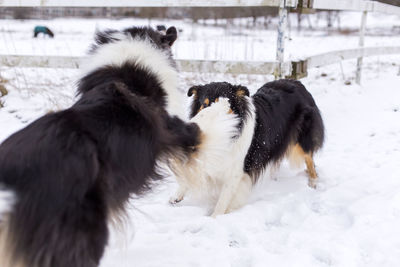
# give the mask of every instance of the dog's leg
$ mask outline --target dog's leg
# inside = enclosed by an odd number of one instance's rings
[[[185,195],[187,191],[187,188],[181,185],[179,185],[179,186],[175,194],[175,195],[172,196],[169,201],[170,204],[174,204],[178,203],[183,200]]]
[[[252,182],[250,177],[248,174],[244,174],[240,182],[234,195],[228,208],[227,213],[229,213],[242,207],[245,205],[249,197],[252,187]]]
[[[223,184],[221,192],[218,200],[213,213],[212,213],[211,217],[215,218],[217,215],[221,215],[226,213],[228,208],[241,180],[242,176],[243,178],[243,173],[239,171],[239,174],[237,174]]]
[[[184,197],[188,189],[186,182],[186,180],[182,178],[184,177],[188,177],[188,173],[185,173],[183,168],[178,168],[181,166],[178,164],[174,163],[174,164],[170,166],[173,166],[172,171],[174,172],[176,180],[178,184],[178,188],[174,195],[170,197],[169,202],[171,204],[175,204],[183,200]]]
[[[280,161],[279,161],[275,163],[273,163],[271,164],[269,170],[270,178],[275,181],[277,181],[278,180],[277,175],[278,172],[280,168]]]
[[[315,168],[315,166],[312,155],[308,153],[304,155],[304,157],[307,169],[307,172],[309,179],[308,185],[312,188],[316,189],[317,179],[318,177]]]
[[[289,160],[291,165],[294,166],[299,167],[305,162],[307,170],[308,180],[308,185],[312,188],[316,188],[317,179],[317,175],[314,164],[312,152],[304,152],[303,148],[298,144],[295,145],[289,148]]]

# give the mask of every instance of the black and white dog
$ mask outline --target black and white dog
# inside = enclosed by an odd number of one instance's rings
[[[149,28],[132,27],[122,31],[111,30],[97,33],[95,43],[91,49],[85,73],[78,83],[80,98],[72,107],[62,111],[46,115],[6,139],[0,146],[0,267],[94,267],[98,266],[108,240],[108,221],[124,209],[124,205],[132,193],[140,193],[150,186],[150,181],[161,177],[156,163],[164,157],[176,157],[183,158],[194,150],[199,141],[200,131],[198,125],[186,123],[177,116],[184,110],[177,87],[177,73],[170,49],[177,37],[176,29],[172,27],[162,34]]]
[[[239,120],[236,126],[236,134],[227,132],[226,139],[232,136],[226,150],[217,155],[210,158],[208,153],[201,153],[201,147],[188,163],[178,164],[174,168],[179,187],[176,195],[171,198],[170,202],[175,203],[181,201],[188,190],[213,192],[217,201],[212,217],[240,208],[246,201],[252,187],[267,166],[277,166],[286,154],[293,163],[306,163],[309,180],[309,185],[315,188],[317,176],[313,160],[313,154],[322,147],[324,139],[324,127],[320,113],[311,95],[299,81],[289,80],[280,80],[265,84],[250,98],[248,88],[238,85],[234,85],[224,82],[212,83],[201,86],[195,86],[189,89],[188,96],[193,96],[191,107],[191,117],[202,128],[207,127],[207,120],[198,121],[197,117],[208,115],[203,113],[217,103],[228,100],[231,109],[228,113],[235,114]],[[227,117],[222,112],[221,116]]]

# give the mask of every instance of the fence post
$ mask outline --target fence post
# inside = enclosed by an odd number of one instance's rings
[[[368,11],[363,11],[361,22],[360,30],[359,43],[359,47],[364,47],[364,39],[366,26],[367,12]],[[361,83],[361,74],[363,62],[363,56],[362,56],[358,58],[357,62],[356,79],[356,83],[359,84]]]
[[[288,9],[286,6],[286,0],[282,0],[280,1],[279,12],[279,22],[278,27],[277,42],[276,59],[277,63],[277,67],[274,74],[275,75],[275,79],[278,79],[283,77],[283,70],[284,56],[285,32],[287,27],[287,23]]]

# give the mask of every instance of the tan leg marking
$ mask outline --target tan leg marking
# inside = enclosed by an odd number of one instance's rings
[[[302,167],[304,163],[305,159],[305,153],[301,146],[297,143],[294,145],[290,145],[288,149],[288,158],[291,166],[298,168]]]
[[[305,161],[307,169],[307,173],[309,177],[309,186],[313,188],[316,188],[317,179],[318,177],[315,169],[315,165],[313,159],[312,154],[305,154]]]
[[[316,172],[312,153],[305,153],[301,146],[297,143],[296,144],[291,146],[288,150],[289,151],[288,156],[291,165],[297,167],[301,167],[304,161],[306,165],[306,170],[308,177],[309,182],[308,183],[310,187],[315,188],[316,188],[317,179],[318,177]]]

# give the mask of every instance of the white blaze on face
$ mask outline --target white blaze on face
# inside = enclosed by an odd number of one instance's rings
[[[133,62],[147,69],[156,75],[167,95],[167,110],[170,115],[175,115],[183,119],[185,118],[184,105],[184,99],[182,93],[179,92],[177,88],[178,84],[178,74],[176,70],[172,65],[167,51],[164,51],[158,48],[148,40],[137,38],[133,39],[121,33],[117,36],[119,40],[99,46],[96,50],[94,55],[92,55],[82,64],[83,76],[97,69],[107,65],[116,66],[120,66],[128,61]]]

